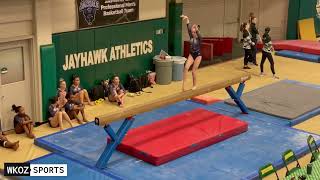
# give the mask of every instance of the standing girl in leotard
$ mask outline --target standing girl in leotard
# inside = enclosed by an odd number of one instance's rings
[[[201,62],[202,57],[201,54],[201,36],[199,30],[199,26],[195,24],[191,25],[188,17],[184,15],[180,15],[182,16],[180,17],[184,19],[182,20],[186,20],[188,32],[190,39],[190,53],[186,62],[185,65],[183,77],[182,91],[183,90],[184,92],[185,88],[185,83],[187,76],[188,71],[191,65],[193,65],[192,70],[193,83],[193,87],[192,90],[196,89],[197,82],[196,75],[196,71],[198,68]]]

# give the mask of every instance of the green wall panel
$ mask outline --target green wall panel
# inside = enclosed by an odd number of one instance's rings
[[[169,48],[169,53],[172,55],[178,55],[178,56],[182,55],[182,20],[180,17],[182,13],[183,9],[183,4],[181,3],[177,3],[173,2],[169,4]]]
[[[52,35],[53,45],[43,46],[40,48],[41,56],[42,80],[42,98],[44,119],[47,119],[47,112],[49,100],[52,97],[56,95],[56,91],[58,84],[58,79],[62,78],[66,80],[68,86],[70,87],[72,75],[76,74],[81,77],[81,83],[85,88],[90,89],[101,80],[109,78],[114,74],[118,74],[124,84],[126,83],[128,74],[138,75],[148,70],[154,70],[154,67],[152,58],[162,50],[168,51],[168,26],[169,26],[167,18],[158,19],[118,25],[61,33]],[[147,41],[152,39],[153,45],[153,51],[150,53],[138,56],[110,61],[110,48],[115,46],[134,43],[135,42]],[[87,57],[89,57],[88,53],[96,50],[108,48],[107,54],[108,62],[82,67],[67,69],[63,69],[66,59],[71,59],[80,58],[78,65],[81,64],[81,53],[84,57],[86,52]],[[163,29],[163,34],[155,34],[158,29]]]
[[[287,30],[287,39],[297,39],[297,22],[299,19],[300,4],[300,0],[290,0],[289,3],[288,13]]]
[[[41,65],[41,70],[42,90],[42,103],[43,119],[47,119],[48,117],[48,113],[49,99],[54,96],[56,95],[57,85],[56,72],[57,74],[56,67],[56,58],[55,49],[54,45],[46,45],[40,47]]]
[[[61,77],[67,80],[68,85],[70,86],[72,74],[78,74],[81,78],[81,83],[85,88],[89,89],[100,80],[108,78],[114,74],[118,74],[123,82],[126,83],[127,78],[127,74],[131,73],[137,75],[148,70],[152,70],[153,68],[152,59],[154,55],[159,53],[161,49],[168,51],[168,18],[159,19],[125,24],[78,31],[62,33],[53,35],[53,41],[56,48],[57,62],[56,60],[57,72],[56,79]],[[62,68],[65,62],[66,55],[74,54],[101,49],[108,48],[107,55],[108,59],[110,56],[110,47],[148,40],[153,40],[153,49],[152,53],[113,61],[109,61],[105,63],[75,69],[67,70],[66,71]],[[159,29],[163,29],[164,33],[158,35],[154,32]]]

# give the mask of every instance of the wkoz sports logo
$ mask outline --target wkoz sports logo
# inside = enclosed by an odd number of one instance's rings
[[[4,176],[67,176],[67,164],[40,164],[20,163],[4,163]]]
[[[88,25],[92,25],[95,19],[97,9],[98,11],[99,9],[99,1],[97,0],[81,0],[79,7],[79,11],[83,14],[84,18]]]

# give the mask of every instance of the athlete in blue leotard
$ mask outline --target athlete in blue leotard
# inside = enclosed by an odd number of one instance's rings
[[[183,92],[185,89],[185,83],[187,75],[187,73],[191,65],[193,65],[192,70],[193,83],[193,87],[192,90],[196,89],[196,83],[197,85],[196,76],[196,71],[198,68],[201,62],[202,57],[201,54],[201,37],[199,29],[199,26],[195,24],[191,25],[190,24],[189,18],[187,16],[181,15],[181,18],[183,18],[183,20],[186,20],[188,32],[190,39],[190,53],[187,60],[185,65],[184,72],[182,88]]]

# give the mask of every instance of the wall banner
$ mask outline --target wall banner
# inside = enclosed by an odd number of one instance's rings
[[[139,20],[139,0],[77,0],[78,22],[79,28],[85,28],[99,26],[107,25],[116,24]]]

